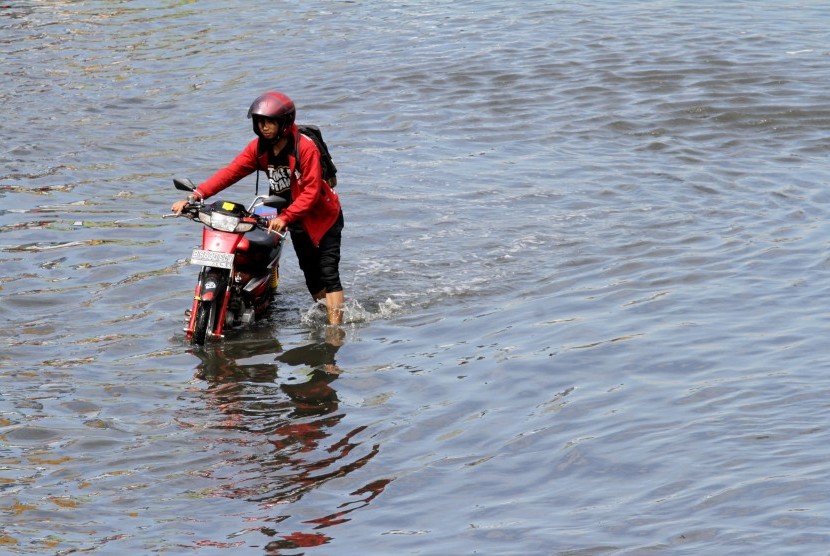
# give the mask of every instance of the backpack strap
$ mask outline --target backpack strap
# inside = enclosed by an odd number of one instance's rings
[[[315,148],[317,148],[319,153],[320,150],[313,138],[299,131],[295,147],[295,161],[296,159],[295,171],[302,175],[302,171],[300,167],[300,153],[299,144],[301,139],[299,138],[303,137],[314,144]],[[320,157],[322,157],[322,152],[320,152]]]
[[[317,137],[316,126],[306,126],[312,130],[308,133],[304,133],[301,129],[298,133],[298,139],[295,146],[295,154],[296,164],[295,169],[301,176],[299,149],[300,137],[303,137],[312,143],[318,151],[320,161],[322,178],[328,184],[330,188],[334,188],[337,182],[336,177],[336,170],[329,154],[327,147],[321,137]]]
[[[300,167],[300,152],[299,145],[301,137],[305,137],[310,140],[304,133],[298,132],[297,139],[295,143],[295,154],[294,152],[296,162],[295,167],[295,171],[302,175],[302,171]]]

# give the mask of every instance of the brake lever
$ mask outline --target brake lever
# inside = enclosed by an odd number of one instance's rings
[[[269,223],[269,219],[259,217],[257,221],[258,226],[269,234],[273,234],[278,235],[282,240],[286,239],[288,232],[281,233],[276,231],[270,230],[268,228]]]
[[[187,205],[183,208],[181,212],[177,214],[172,214],[168,213],[161,215],[162,219],[171,218],[182,217],[186,217],[192,219],[196,219],[198,215],[200,204],[194,202]]]

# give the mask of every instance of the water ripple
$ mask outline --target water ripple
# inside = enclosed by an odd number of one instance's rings
[[[574,4],[416,1],[402,5],[342,2],[242,6],[212,1],[120,4],[10,2],[0,13],[4,119],[0,124],[0,314],[7,324],[0,336],[0,485],[6,522],[0,544],[11,553],[277,553],[583,554],[821,552],[828,543],[827,505],[822,498],[828,360],[823,345],[828,200],[827,19],[824,3],[615,3],[614,9]],[[196,272],[186,261],[199,229],[160,218],[176,195],[169,178],[185,174],[201,182],[250,138],[250,122],[243,117],[252,97],[274,87],[294,96],[301,120],[322,125],[335,156],[346,218],[343,266],[349,318],[340,335],[328,329],[288,253],[275,310],[255,326],[204,349],[190,349],[181,331]],[[243,200],[255,189],[251,178],[225,194]]]

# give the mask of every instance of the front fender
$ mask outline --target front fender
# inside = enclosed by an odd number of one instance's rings
[[[226,269],[206,268],[202,274],[199,287],[200,293],[200,298],[205,301],[210,301],[221,295],[226,289],[229,277],[229,273]]]

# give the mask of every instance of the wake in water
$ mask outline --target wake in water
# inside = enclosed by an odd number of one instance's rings
[[[390,299],[387,299],[383,302],[379,303],[377,312],[372,312],[361,305],[357,300],[351,299],[347,299],[343,307],[343,325],[349,325],[362,324],[371,322],[375,320],[388,318],[400,312],[402,307]],[[316,328],[328,325],[326,306],[324,300],[319,300],[300,313],[300,320],[303,325]]]

